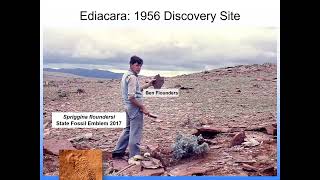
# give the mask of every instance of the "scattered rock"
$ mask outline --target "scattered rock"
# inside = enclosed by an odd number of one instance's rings
[[[43,126],[44,129],[46,129],[46,128],[49,123],[50,122],[46,122]]]
[[[157,122],[163,122],[163,120],[159,119],[155,119],[152,121]]]
[[[112,166],[115,171],[119,171],[128,166],[129,165],[127,161],[123,159],[113,159],[112,162]]]
[[[168,173],[171,176],[190,176],[197,175],[199,176],[206,175],[206,171],[207,172],[212,168],[202,167],[179,167],[175,168]]]
[[[79,94],[84,93],[85,93],[85,90],[84,90],[80,88],[79,89],[78,88],[76,92]]]
[[[127,176],[134,176],[142,171],[142,167],[139,165],[135,165],[125,170],[123,174]]]
[[[182,90],[195,89],[193,87],[180,87],[181,91]]]
[[[102,160],[104,161],[108,161],[112,159],[112,152],[104,151],[102,151]]]
[[[62,91],[58,91],[58,95],[60,98],[67,97],[68,96],[67,92]]]
[[[256,140],[252,138],[248,139],[245,139],[248,141],[241,143],[246,147],[251,147],[259,145],[260,143]]]
[[[44,140],[44,153],[52,154],[55,155],[59,155],[59,150],[76,150],[68,140],[48,139],[50,140]]]
[[[257,78],[254,80],[259,81],[268,81],[268,79],[264,78]]]
[[[75,144],[74,147],[79,150],[89,150],[93,148],[88,144]]]
[[[160,152],[160,149],[158,144],[151,144],[146,146],[148,147],[145,149],[147,149],[147,153],[148,152],[152,155],[150,156],[154,156],[154,154],[156,154]]]
[[[243,170],[251,172],[257,172],[258,170],[258,168],[244,163],[242,165]]]
[[[261,85],[257,84],[254,84],[253,87],[260,88],[261,88]]]
[[[230,130],[226,128],[222,128],[208,127],[200,127],[202,128],[197,128],[195,133],[192,134],[198,136],[201,134],[203,138],[210,139],[214,138],[218,133],[228,132]]]
[[[276,176],[277,175],[277,171],[275,167],[274,166],[270,166],[265,168],[260,169],[260,174],[264,176]]]
[[[75,142],[86,140],[92,139],[93,134],[91,133],[85,133],[87,134],[83,134],[79,136],[73,138],[67,139],[70,141],[77,141]]]
[[[256,160],[238,160],[234,162],[237,163],[241,163],[250,164],[248,165],[258,162]]]
[[[272,124],[271,125],[261,126],[256,127],[252,127],[245,129],[248,131],[258,131],[263,132],[270,135],[275,135],[273,136],[277,135],[277,128],[275,126],[277,125]]]
[[[51,129],[44,129],[44,135],[43,133],[44,137],[45,137],[49,135],[51,131],[49,130]]]
[[[141,161],[141,166],[144,168],[151,169],[155,169],[161,167],[163,167],[162,162],[161,164],[160,160],[156,159],[151,157],[151,158],[148,159],[150,160],[145,160]]]
[[[168,147],[162,147],[160,150],[161,154],[167,155],[171,155],[173,151],[172,147],[170,146]]]
[[[238,132],[245,131],[243,130],[247,127],[232,127],[229,131],[232,136],[233,131],[234,132]],[[234,133],[233,135],[235,135]]]
[[[142,171],[137,174],[134,175],[136,176],[162,176],[160,175],[164,174],[165,171],[164,168],[160,168],[156,169],[143,169],[143,171]]]
[[[267,134],[274,135],[274,136],[277,135],[277,128],[272,125],[269,125],[265,127],[266,131]]]
[[[210,147],[212,149],[218,149],[224,147],[221,145],[215,145]]]
[[[246,136],[245,137],[245,132],[244,131],[237,134],[233,137],[231,141],[231,145],[229,146],[241,145],[244,140]]]
[[[203,139],[203,142],[201,141],[198,143],[202,144],[204,142],[208,143],[208,145],[212,145],[217,144],[217,141],[215,140],[207,139]]]

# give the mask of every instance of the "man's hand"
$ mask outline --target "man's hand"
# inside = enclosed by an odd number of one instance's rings
[[[142,86],[141,87],[141,91],[143,91],[145,89],[150,88],[148,87],[153,86],[153,82],[157,80],[155,79],[150,80],[149,82],[147,81],[145,82],[147,83]]]
[[[149,81],[148,84],[149,87],[152,86],[154,81],[156,81],[156,79],[153,79]]]
[[[141,109],[140,107],[140,111],[142,111],[145,115],[149,115],[150,113],[145,107],[144,105]]]

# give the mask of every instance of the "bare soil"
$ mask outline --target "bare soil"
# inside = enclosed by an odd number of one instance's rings
[[[158,115],[157,119],[144,116],[144,127],[142,143],[142,151],[146,153],[148,148],[157,146],[168,151],[157,154],[166,162],[164,172],[160,172],[160,175],[171,175],[174,171],[178,175],[182,175],[178,169],[185,167],[199,167],[193,174],[188,175],[242,176],[277,175],[277,142],[276,134],[268,133],[255,127],[276,126],[277,86],[277,68],[275,64],[264,64],[242,65],[211,70],[198,73],[166,78],[162,88],[180,88],[180,96],[175,98],[160,98],[150,97],[144,99],[144,103],[151,113]],[[51,128],[51,112],[124,112],[120,90],[120,80],[113,80],[73,77],[58,77],[50,75],[44,77],[44,143],[51,139],[68,140],[75,149],[101,149],[104,153],[104,176],[113,173],[108,170],[111,162],[110,153],[114,148],[122,129],[65,129]],[[207,140],[211,142],[209,152],[203,155],[188,158],[173,162],[170,148],[178,133],[185,134],[193,134],[196,129],[202,127],[227,128],[228,132],[221,132]],[[44,150],[44,175],[59,175],[58,156]],[[231,146],[232,139],[238,132],[245,132],[245,140],[254,139],[260,143],[254,146],[246,146],[242,144]],[[148,77],[144,77],[139,80],[144,84]],[[196,173],[200,168],[206,169],[201,173]],[[83,136],[87,138],[74,139]],[[131,173],[121,175],[136,175]]]

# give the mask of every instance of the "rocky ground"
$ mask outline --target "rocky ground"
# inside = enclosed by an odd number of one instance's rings
[[[276,105],[276,93],[277,69],[275,64],[255,64],[223,68],[187,75],[165,78],[165,82],[162,88],[180,88],[180,96],[175,98],[158,98],[152,97],[143,99],[150,112],[158,115],[157,120],[149,117],[144,117],[144,128],[142,144],[142,152],[151,152],[151,162],[158,164],[152,167],[147,163],[140,166],[128,167],[126,160],[112,160],[110,154],[122,130],[118,129],[63,129],[51,128],[51,112],[123,112],[120,90],[120,80],[112,80],[74,77],[58,78],[52,75],[44,75],[44,175],[59,175],[58,160],[59,149],[102,149],[103,155],[104,175],[148,175],[175,176],[193,175],[238,176],[268,176],[277,174]],[[171,144],[173,144],[178,133],[186,135],[203,135],[210,148],[208,153],[179,160],[173,160]],[[144,77],[140,80],[142,84],[149,78]]]

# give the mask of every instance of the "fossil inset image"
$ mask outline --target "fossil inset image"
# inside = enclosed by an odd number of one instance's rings
[[[59,179],[62,180],[102,180],[102,151],[100,150],[60,150],[59,153]]]

